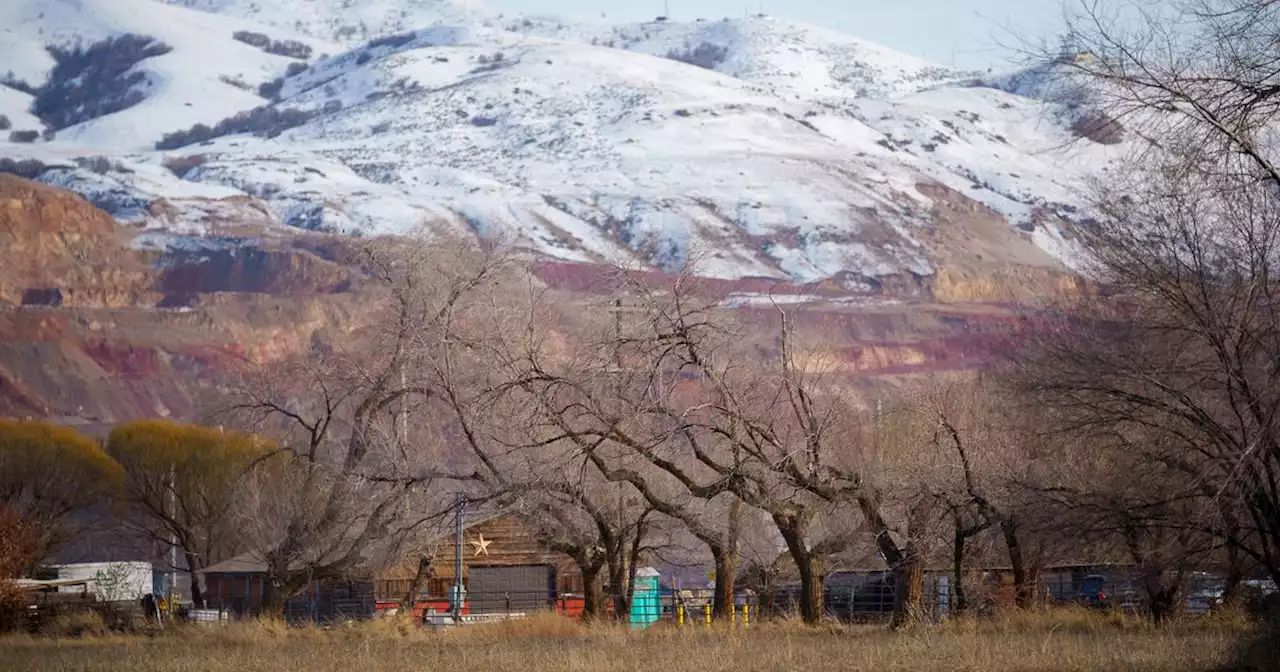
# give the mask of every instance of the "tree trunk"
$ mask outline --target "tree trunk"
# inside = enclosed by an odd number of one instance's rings
[[[277,580],[273,574],[269,573],[263,579],[262,587],[261,616],[265,618],[283,618],[287,596],[281,588],[283,581]]]
[[[777,589],[774,573],[771,567],[762,566],[757,568],[759,579],[756,613],[762,618],[768,615],[775,615],[775,605]]]
[[[909,543],[899,562],[894,566],[895,592],[894,611],[890,626],[895,629],[922,622],[924,618],[924,576],[924,561],[914,544]]]
[[[821,560],[811,553],[805,553],[802,559],[797,559],[801,583],[801,615],[804,622],[808,624],[820,624],[824,616],[824,576],[821,565]]]
[[[1179,610],[1178,591],[1176,587],[1161,587],[1148,590],[1148,604],[1153,621],[1158,627],[1167,623],[1169,619],[1177,614]]]
[[[1146,599],[1147,606],[1154,623],[1158,626],[1166,624],[1169,619],[1180,612],[1182,575],[1181,571],[1173,571],[1162,569],[1153,561],[1149,561],[1143,570],[1141,583]]]
[[[626,598],[626,610],[622,617],[623,622],[630,622],[631,611],[634,605],[635,590],[636,584],[636,576],[638,569],[638,554],[632,554],[628,563],[626,581],[624,588],[624,594]]]
[[[1224,582],[1221,597],[1221,603],[1225,606],[1234,606],[1240,602],[1243,594],[1241,589],[1243,584],[1245,574],[1242,562],[1243,558],[1238,548],[1228,543],[1226,550],[1228,557],[1228,570]]]
[[[799,607],[802,620],[807,624],[813,625],[822,623],[824,613],[823,574],[820,559],[807,548],[801,527],[792,519],[774,516],[776,523],[799,573],[800,585],[800,602]]]
[[[735,606],[735,592],[739,561],[739,544],[741,533],[742,501],[736,498],[731,502],[728,514],[727,529],[723,544],[709,544],[715,565],[716,579],[712,608],[712,616],[716,619],[733,618]]]
[[[184,552],[184,556],[188,570],[190,581],[191,599],[194,607],[198,609],[202,609],[206,606],[204,592],[200,584],[200,572],[202,567],[198,566],[197,560],[195,555],[189,552]]]
[[[583,581],[584,607],[582,616],[583,620],[593,620],[599,617],[603,608],[604,598],[600,577],[601,566],[597,563],[579,563],[579,567]]]
[[[713,556],[715,572],[715,583],[712,607],[712,616],[716,619],[728,619],[733,612],[734,604],[734,597],[738,558],[736,554],[719,547],[712,547],[711,551]]]
[[[962,616],[967,612],[969,607],[964,586],[964,556],[967,536],[961,523],[957,520],[955,524],[953,554],[953,576],[951,588],[951,596],[950,607],[951,615]]]
[[[613,607],[613,618],[620,622],[625,622],[629,619],[630,611],[630,595],[627,584],[628,573],[627,564],[622,553],[616,551],[609,554],[608,570],[609,578],[609,589]]]
[[[1019,540],[1016,520],[1012,518],[1004,518],[1000,525],[1006,545],[1012,569],[1015,592],[1015,604],[1020,609],[1026,609],[1032,607],[1034,603],[1034,584],[1032,578],[1027,570],[1024,554]]]
[[[268,564],[268,570],[262,581],[262,616],[269,618],[283,618],[285,614],[285,608],[288,599],[312,583],[313,577],[307,574],[273,570]]]
[[[622,616],[623,622],[629,622],[634,601],[637,574],[647,528],[646,521],[651,512],[647,511],[641,517],[634,531],[626,557],[626,582],[624,588],[624,592],[626,604],[626,611]]]
[[[904,547],[898,545],[891,535],[889,527],[880,511],[878,501],[869,497],[860,497],[858,503],[861,511],[876,539],[877,549],[894,574],[895,599],[891,627],[897,628],[918,621],[923,615],[923,560],[917,547],[911,542]]]
[[[406,609],[412,612],[417,602],[418,597],[421,593],[423,584],[428,580],[433,573],[432,557],[424,554],[419,556],[417,568],[413,581],[406,592],[401,601],[403,609]]]

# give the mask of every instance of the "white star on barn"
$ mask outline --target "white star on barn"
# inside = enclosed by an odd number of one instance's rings
[[[488,546],[491,544],[492,540],[485,540],[482,534],[477,534],[477,540],[468,542],[475,547],[475,551],[474,555],[477,556],[483,555],[488,556]]]

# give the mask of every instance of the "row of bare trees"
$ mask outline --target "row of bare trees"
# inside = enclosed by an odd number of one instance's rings
[[[239,529],[256,536],[270,567],[277,603],[313,579],[337,576],[371,561],[371,553],[394,555],[445,518],[459,491],[473,504],[519,511],[538,525],[545,544],[573,559],[582,573],[590,615],[611,601],[616,616],[628,614],[636,568],[654,558],[711,565],[715,573],[714,615],[729,615],[740,577],[767,600],[783,582],[799,584],[798,612],[810,623],[824,618],[824,576],[835,568],[883,566],[894,573],[896,624],[924,617],[924,573],[947,557],[958,584],[955,609],[966,609],[966,574],[976,561],[1013,567],[1018,606],[1032,604],[1035,569],[1060,557],[1052,545],[1064,533],[1040,513],[1052,484],[1032,467],[1048,453],[1004,385],[970,374],[894,381],[864,381],[851,375],[808,311],[768,306],[746,311],[728,306],[711,284],[690,273],[667,276],[618,269],[586,296],[550,288],[516,255],[437,237],[428,244],[381,242],[370,245],[366,264],[381,286],[378,316],[362,333],[333,335],[295,362],[246,381],[233,411],[281,446],[255,475]],[[266,468],[281,453],[287,467]]]
[[[1044,407],[1044,429],[1071,438],[1079,469],[1053,475],[1047,503],[1089,536],[1119,540],[1128,559],[1140,568],[1142,588],[1157,619],[1174,608],[1186,577],[1208,557],[1226,566],[1225,598],[1237,596],[1244,575],[1258,572],[1280,583],[1280,435],[1280,331],[1275,308],[1280,261],[1280,169],[1276,130],[1280,87],[1276,87],[1275,44],[1280,32],[1280,10],[1267,0],[1182,0],[1168,3],[1082,3],[1069,5],[1070,41],[1092,57],[1070,61],[1061,76],[1088,87],[1087,103],[1124,128],[1133,150],[1092,189],[1095,224],[1081,242],[1100,294],[1075,303],[1032,341],[1016,361],[1016,380],[1030,402]]]
[[[944,557],[959,580],[975,557],[1011,568],[1019,607],[1033,603],[1037,569],[1051,562],[1112,560],[1137,566],[1146,603],[1158,619],[1172,612],[1196,567],[1226,567],[1228,598],[1248,573],[1261,572],[1280,580],[1280,335],[1273,301],[1280,214],[1273,124],[1278,94],[1272,50],[1280,23],[1274,3],[1257,0],[1186,0],[1153,12],[1120,13],[1110,22],[1105,4],[1087,4],[1072,13],[1072,43],[1093,57],[1061,60],[1064,76],[1090,94],[1081,102],[1106,114],[1139,153],[1094,189],[1093,225],[1080,230],[1075,241],[1094,283],[1090,295],[1037,312],[1008,366],[980,376],[866,382],[855,379],[803,309],[731,309],[692,273],[660,277],[621,269],[586,297],[548,288],[512,256],[455,242],[380,247],[367,262],[382,287],[386,312],[364,335],[319,342],[307,363],[241,405],[263,423],[285,421],[292,453],[316,471],[305,491],[322,493],[323,507],[308,501],[270,535],[283,587],[307,535],[328,539],[332,560],[303,562],[308,575],[347,567],[370,539],[425,525],[448,506],[443,490],[523,511],[540,523],[546,541],[575,559],[586,578],[589,610],[604,603],[597,581],[607,580],[615,610],[625,612],[634,567],[642,557],[690,545],[716,569],[716,614],[727,613],[738,578],[769,594],[786,566],[800,586],[799,611],[809,622],[822,619],[823,576],[838,565],[881,562],[895,574],[897,623],[921,617],[924,570]],[[957,608],[971,602],[958,579]]]
[[[1010,568],[1017,607],[1036,602],[1037,571],[1051,564],[1118,562],[1137,567],[1144,601],[1157,620],[1174,613],[1195,570],[1223,567],[1228,600],[1253,572],[1280,578],[1280,342],[1275,305],[1280,186],[1272,118],[1279,95],[1272,52],[1280,21],[1273,3],[1256,0],[1188,0],[1173,30],[1163,16],[1142,13],[1111,25],[1094,4],[1076,17],[1074,42],[1096,56],[1063,64],[1069,78],[1085,78],[1090,100],[1140,143],[1141,155],[1095,189],[1094,221],[1076,240],[1094,282],[1088,295],[1036,311],[1007,365],[979,374],[866,379],[855,377],[808,307],[734,307],[694,270],[666,276],[620,268],[583,294],[547,286],[526,259],[509,249],[436,235],[420,241],[371,241],[361,262],[369,280],[366,323],[347,333],[317,333],[309,352],[241,381],[224,421],[272,439],[226,487],[236,493],[225,513],[242,547],[259,549],[267,563],[272,607],[313,580],[339,576],[410,548],[446,519],[459,493],[472,505],[519,511],[536,523],[545,544],[575,560],[583,576],[588,614],[627,614],[637,565],[655,558],[714,566],[716,616],[728,615],[740,580],[767,600],[784,581],[799,584],[798,612],[809,623],[823,619],[825,575],[840,567],[884,567],[893,574],[895,625],[923,618],[926,569],[950,568],[956,611],[975,605],[967,570],[982,565]],[[170,538],[185,536],[177,520],[158,527]],[[197,558],[214,552],[208,548],[182,548]]]

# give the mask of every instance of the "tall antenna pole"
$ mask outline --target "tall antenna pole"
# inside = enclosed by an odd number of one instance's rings
[[[670,13],[669,0],[664,0],[664,16],[670,18]]]
[[[176,534],[171,523],[170,527],[169,550],[169,563],[170,567],[168,575],[167,588],[168,593],[166,602],[168,614],[165,616],[170,616],[177,612],[174,607],[176,576],[176,547],[177,543]],[[177,516],[176,498],[176,465],[171,465],[169,480],[168,504],[169,514],[175,521]]]
[[[622,315],[622,300],[620,297],[615,300],[615,344],[614,348],[615,364],[615,368],[620,372],[622,367],[620,347],[621,347]]]
[[[455,549],[454,568],[455,576],[453,600],[451,605],[453,618],[456,622],[461,620],[463,605],[463,592],[464,588],[463,579],[463,513],[465,504],[463,496],[460,491],[456,496],[455,513]]]
[[[622,398],[621,389],[623,370],[621,348],[623,299],[619,296],[614,302],[615,332],[614,357],[615,379],[615,395],[620,403]],[[625,539],[624,490],[625,484],[620,480],[616,482],[618,534]]]
[[[408,436],[407,395],[403,394],[406,384],[406,372],[402,369],[400,375],[400,384],[402,392],[400,407],[400,418],[399,416],[400,431],[401,451],[408,451]]]

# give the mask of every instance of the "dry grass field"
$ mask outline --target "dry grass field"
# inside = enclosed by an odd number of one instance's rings
[[[667,671],[861,670],[890,671],[1122,670],[1161,671],[1251,669],[1238,667],[1240,649],[1255,634],[1250,624],[1238,619],[1211,619],[1156,629],[1136,620],[1114,619],[1078,611],[980,622],[963,622],[896,633],[875,626],[807,628],[792,623],[769,623],[736,630],[660,627],[633,633],[614,626],[586,626],[554,617],[439,632],[422,631],[405,622],[387,621],[330,629],[290,628],[274,623],[245,623],[153,635],[62,637],[11,636],[0,639],[0,669],[17,672],[80,670],[128,671],[245,672],[256,670],[295,670],[311,672],[379,672],[395,670],[581,671],[604,672],[628,670]]]

